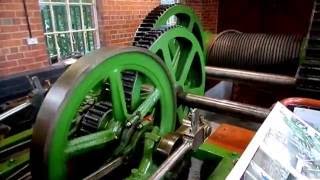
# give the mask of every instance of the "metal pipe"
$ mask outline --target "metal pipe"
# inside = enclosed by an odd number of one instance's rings
[[[248,71],[231,69],[225,68],[214,67],[206,66],[205,68],[207,76],[210,77],[223,80],[228,80],[237,81],[245,83],[260,83],[272,85],[289,86],[291,87],[296,85],[296,79],[293,77],[288,76],[280,75],[265,73],[260,73]]]
[[[27,101],[27,102],[21,104],[1,114],[0,115],[0,122],[2,121],[8,117],[28,107],[31,105],[31,102]]]
[[[192,141],[187,139],[186,139],[182,145],[168,158],[164,161],[154,174],[148,179],[151,180],[158,180],[162,179],[163,176],[183,158],[186,153],[191,150],[192,146]]]
[[[255,120],[259,120],[259,121],[263,120],[267,117],[271,110],[251,105],[225,100],[215,99],[203,96],[201,96],[190,94],[184,94],[180,93],[179,95],[178,93],[178,98],[184,103],[192,107],[198,108],[210,111],[214,111],[220,113],[224,113],[239,117],[251,118]]]
[[[83,179],[84,180],[95,180],[103,178],[105,176],[111,172],[115,169],[122,165],[124,160],[124,157],[119,157],[117,158],[111,162],[102,167],[93,173]]]
[[[28,34],[29,32],[29,38],[32,38],[31,26],[30,25],[29,17],[27,9],[26,2],[25,0],[22,0],[24,9],[25,16],[27,24]]]

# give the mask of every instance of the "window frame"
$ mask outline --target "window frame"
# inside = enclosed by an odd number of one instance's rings
[[[161,4],[170,4],[181,3],[181,0],[161,0],[160,3]]]
[[[88,48],[87,37],[88,32],[93,32],[94,42],[94,49],[99,49],[100,47],[99,30],[98,24],[97,11],[96,0],[92,0],[92,3],[84,2],[83,1],[85,0],[79,0],[79,2],[69,2],[72,0],[64,0],[64,2],[54,2],[51,0],[45,0],[47,1],[40,0],[39,3],[40,6],[49,6],[50,15],[50,19],[52,24],[52,32],[45,32],[45,29],[44,32],[45,39],[48,36],[53,36],[54,40],[54,44],[56,49],[56,55],[52,56],[49,55],[51,60],[51,58],[57,56],[59,61],[60,59],[61,61],[61,55],[60,48],[58,42],[58,35],[61,34],[65,34],[69,35],[69,40],[71,48],[71,52],[75,51],[74,45],[75,39],[75,37],[73,37],[73,33],[82,32],[83,34],[84,54],[88,52]],[[60,5],[65,6],[66,9],[67,27],[68,30],[64,31],[57,31],[56,26],[55,15],[54,11],[53,6],[58,6]],[[71,7],[72,5],[76,5],[80,7],[81,19],[81,29],[75,30],[72,28],[71,11]],[[83,7],[83,6],[88,5],[92,7],[92,23],[94,27],[92,28],[88,28],[88,30],[85,26]],[[43,23],[43,27],[45,26]],[[41,7],[40,10],[41,12]]]

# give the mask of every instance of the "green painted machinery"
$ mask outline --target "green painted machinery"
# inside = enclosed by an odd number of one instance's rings
[[[201,146],[210,129],[207,125],[201,122],[199,116],[195,118],[193,109],[178,100],[177,95],[187,93],[199,96],[204,95],[205,81],[205,65],[206,61],[204,33],[198,18],[191,8],[181,5],[161,5],[149,13],[137,30],[132,47],[122,48],[102,48],[83,57],[67,69],[47,93],[38,113],[33,129],[30,155],[31,173],[33,179],[98,179],[102,178],[119,179],[139,179],[158,178],[178,179],[186,176],[184,172],[190,164],[190,157],[195,155],[191,152],[200,152],[201,156],[207,153],[212,154],[211,148]],[[23,154],[22,160],[18,165],[22,166],[29,162],[28,151]],[[179,158],[180,169],[176,167],[178,160],[174,161],[168,157]],[[169,21],[175,21],[174,25],[170,25]],[[163,172],[163,167],[168,169]]]
[[[49,89],[41,106],[32,130],[28,130],[0,141],[0,179],[16,179],[17,175],[27,172],[34,179],[125,179],[193,179],[199,179],[199,173],[202,179],[224,179],[237,161],[239,154],[205,140],[212,130],[205,122],[195,107],[223,114],[226,113],[256,120],[264,120],[270,111],[266,109],[235,102],[204,97],[206,75],[219,79],[232,79],[247,83],[263,83],[277,85],[296,85],[296,79],[291,77],[241,71],[206,66],[207,60],[213,57],[212,52],[213,42],[211,42],[212,34],[204,32],[198,17],[191,8],[181,5],[160,5],[150,12],[142,21],[136,32],[132,46],[125,48],[102,48],[83,57],[66,70],[53,86]],[[22,151],[15,151],[7,156],[8,149],[18,146]],[[242,50],[237,53],[245,54]],[[225,49],[223,45],[218,49]],[[24,146],[31,144],[31,148]],[[203,162],[203,169],[199,168]],[[31,173],[27,171],[31,168]]]
[[[96,168],[114,163],[127,164],[128,171],[121,172],[121,178],[136,179],[146,179],[152,175],[165,159],[156,158],[157,154],[157,147],[161,139],[169,133],[173,133],[187,118],[190,108],[181,103],[177,104],[176,92],[182,92],[204,95],[205,72],[204,70],[205,62],[203,32],[197,17],[190,8],[180,5],[171,5],[169,6],[159,6],[148,15],[138,29],[133,45],[138,48],[112,49],[101,49],[82,58],[68,69],[57,81],[48,93],[40,109],[34,128],[31,152],[32,175],[36,178],[61,179],[91,177],[100,177],[98,173],[89,174]],[[167,25],[168,20],[173,17],[177,24],[173,26]],[[92,163],[89,157],[100,158]],[[114,174],[118,177],[119,173]]]

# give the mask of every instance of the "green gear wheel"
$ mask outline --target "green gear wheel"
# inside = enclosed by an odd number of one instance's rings
[[[136,46],[145,48],[156,54],[163,60],[172,74],[174,80],[175,78],[175,85],[182,88],[183,92],[190,93],[198,95],[203,95],[205,87],[205,64],[203,51],[196,37],[189,31],[185,27],[179,26],[170,26],[151,30],[144,35],[139,41],[135,42]],[[179,105],[177,110],[178,118],[181,122],[185,118],[189,110],[189,108],[183,105]]]
[[[123,128],[128,121],[139,116],[139,120],[147,114],[151,109],[155,109],[158,113],[157,119],[153,124],[159,127],[159,134],[163,135],[175,130],[176,104],[176,97],[174,92],[173,81],[167,69],[164,64],[159,58],[148,51],[140,48],[128,48],[120,50],[101,49],[83,57],[70,67],[57,81],[48,93],[39,111],[33,130],[31,153],[32,173],[34,178],[43,179],[66,179],[69,175],[69,167],[67,167],[69,159],[80,154],[89,153],[93,150],[99,147],[104,147],[110,143],[118,140]],[[70,131],[73,121],[78,115],[79,108],[90,94],[99,94],[106,81],[110,84],[113,115],[114,119],[110,122],[105,130],[72,139],[70,139]],[[129,114],[126,108],[126,104],[123,86],[121,76],[123,71],[132,71],[137,72],[148,80],[153,87],[146,99],[142,102],[132,114]],[[104,100],[104,97],[98,97],[97,100]]]
[[[133,45],[137,42],[143,37],[145,33],[153,29],[154,28],[159,28],[165,25],[167,25],[168,20],[172,17],[176,17],[177,23],[176,21],[176,25],[179,25],[185,27],[195,36],[199,43],[202,49],[204,49],[205,45],[204,44],[204,35],[203,28],[198,17],[195,13],[192,8],[183,5],[177,4],[173,4],[175,5],[161,5],[152,10],[145,18],[142,22],[138,28],[136,33],[135,36]]]

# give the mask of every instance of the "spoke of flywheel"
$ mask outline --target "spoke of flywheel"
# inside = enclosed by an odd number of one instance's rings
[[[182,84],[183,85],[187,79],[188,75],[189,72],[192,64],[194,60],[196,53],[196,51],[193,47],[192,49],[189,53],[186,59],[184,67],[182,71],[182,73],[179,80],[178,80],[180,84]]]
[[[189,24],[188,23],[188,28],[192,33],[195,23],[194,19],[191,18]]]
[[[140,116],[143,117],[153,108],[154,108],[155,105],[158,101],[160,97],[160,91],[157,89],[155,89],[137,109],[136,112],[139,112]]]
[[[78,155],[86,153],[94,149],[101,147],[106,144],[116,139],[117,137],[115,132],[111,130],[104,130],[106,131],[102,131],[87,135],[76,138],[69,141],[66,149],[65,152],[67,155],[67,157],[71,158]]]
[[[192,88],[187,88],[186,91],[187,93],[194,94],[198,94],[198,93],[203,91],[203,88],[201,87],[196,87]]]
[[[168,45],[164,45],[161,49],[162,49],[162,51],[164,58],[165,63],[167,67],[171,67],[172,63],[172,59],[170,53],[170,49]]]
[[[112,72],[109,77],[110,82],[111,94],[112,100],[113,112],[115,120],[124,122],[127,119],[128,115],[125,98],[124,90],[121,76],[122,76],[120,71],[118,70],[116,70]]]
[[[178,66],[179,65],[177,64],[182,62],[179,62],[180,52],[181,49],[180,46],[177,46],[176,51],[174,54],[173,61],[172,59],[173,69],[173,73],[175,74],[177,70]]]

